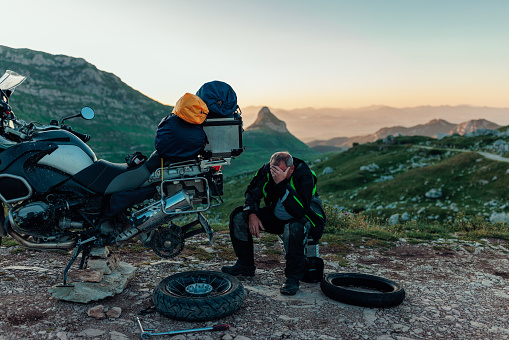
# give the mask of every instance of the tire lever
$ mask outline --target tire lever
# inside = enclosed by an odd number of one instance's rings
[[[148,339],[153,336],[164,335],[172,335],[184,333],[189,333],[203,331],[224,331],[229,329],[229,324],[220,324],[209,327],[192,329],[182,330],[170,331],[166,332],[154,333],[148,331],[154,331],[154,329],[144,329],[138,316],[135,319],[139,326],[141,331],[141,339]]]

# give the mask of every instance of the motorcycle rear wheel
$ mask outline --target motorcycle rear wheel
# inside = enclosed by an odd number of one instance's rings
[[[172,319],[188,321],[206,321],[218,319],[229,315],[240,309],[245,297],[245,292],[243,287],[240,283],[237,278],[225,273],[213,271],[189,271],[169,276],[162,280],[154,290],[153,295],[153,301],[156,309],[164,315]]]
[[[357,273],[328,273],[323,279],[320,286],[323,293],[330,298],[347,304],[365,307],[378,308],[392,307],[401,304],[405,297],[405,289],[398,283],[393,281],[379,276]]]

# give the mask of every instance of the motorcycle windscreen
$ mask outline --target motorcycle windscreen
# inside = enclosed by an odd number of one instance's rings
[[[0,90],[11,90],[21,84],[26,78],[13,71],[7,70],[4,75],[0,78]]]

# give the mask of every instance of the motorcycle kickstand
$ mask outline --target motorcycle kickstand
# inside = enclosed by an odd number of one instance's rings
[[[85,249],[83,245],[88,243],[97,239],[96,237],[92,237],[82,242],[80,238],[78,241],[75,248],[71,259],[64,270],[63,277],[63,282],[62,284],[57,286],[58,287],[73,287],[73,285],[67,284],[67,273],[70,268],[78,256],[80,252],[81,252]],[[82,262],[80,266],[80,270],[81,269],[84,262],[83,257],[82,258]],[[90,252],[90,248],[88,246],[88,253]]]

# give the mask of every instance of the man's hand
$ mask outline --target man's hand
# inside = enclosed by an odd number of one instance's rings
[[[249,216],[249,228],[250,232],[254,237],[258,238],[260,235],[260,229],[265,230],[260,220],[257,216],[256,214],[252,213]]]
[[[282,181],[287,178],[288,172],[289,172],[291,168],[289,167],[288,166],[284,172],[280,167],[279,167],[275,165],[271,165],[270,167],[270,171],[273,179],[276,184],[280,183]]]

